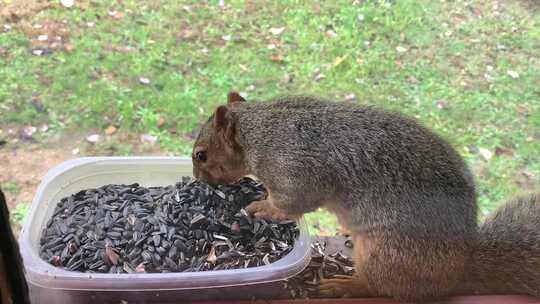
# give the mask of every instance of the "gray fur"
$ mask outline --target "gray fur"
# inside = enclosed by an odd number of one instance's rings
[[[336,211],[341,222],[354,233],[376,240],[378,245],[368,263],[359,266],[367,273],[371,288],[382,294],[404,300],[416,300],[449,293],[463,277],[472,241],[476,235],[476,197],[473,180],[467,167],[459,156],[446,142],[411,119],[373,107],[323,101],[313,97],[297,96],[261,103],[247,103],[232,108],[238,141],[244,150],[249,169],[275,193],[279,194],[280,208],[285,209],[293,216],[324,207]]]
[[[502,286],[505,292],[539,295],[540,275],[540,204],[536,198],[512,204],[495,214],[494,218],[479,229],[477,225],[477,205],[474,181],[469,169],[455,150],[441,138],[412,119],[398,114],[373,107],[334,102],[308,96],[289,96],[265,102],[248,103],[240,102],[229,107],[229,118],[233,127],[235,149],[242,159],[242,170],[257,176],[271,191],[274,205],[294,218],[324,206],[336,213],[342,225],[350,230],[351,234],[366,243],[355,245],[355,253],[361,262],[356,270],[366,278],[370,291],[376,295],[393,297],[403,301],[424,301],[462,293],[492,293]],[[208,146],[215,133],[209,120],[196,144]],[[500,281],[491,279],[496,274],[504,275]],[[227,165],[218,163],[211,166],[217,168]]]

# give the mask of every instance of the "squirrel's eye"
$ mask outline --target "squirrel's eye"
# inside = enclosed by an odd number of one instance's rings
[[[207,156],[205,151],[197,151],[194,156],[197,161],[204,162],[207,160]]]

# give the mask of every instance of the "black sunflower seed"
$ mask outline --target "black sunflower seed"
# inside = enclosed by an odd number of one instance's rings
[[[271,222],[253,219],[244,209],[251,201],[263,199],[266,195],[263,185],[247,178],[243,179],[234,185],[220,185],[213,187],[185,176],[177,185],[145,188],[137,184],[127,185],[107,185],[94,189],[83,190],[59,201],[52,218],[48,220],[40,238],[40,256],[53,265],[75,271],[110,273],[207,271],[214,269],[228,269],[254,267],[271,263],[283,257],[292,249],[299,232],[294,221]],[[347,264],[329,272],[349,271]],[[341,257],[334,257],[339,262]]]

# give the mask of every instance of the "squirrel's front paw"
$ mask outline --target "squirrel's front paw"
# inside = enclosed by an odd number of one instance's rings
[[[275,220],[287,220],[288,218],[286,214],[281,210],[273,206],[271,202],[267,200],[263,200],[261,201],[257,201],[253,202],[244,209],[255,217],[260,219]]]
[[[245,208],[246,212],[247,212],[250,214],[254,214],[258,212],[263,210],[265,207],[265,205],[270,204],[265,200],[261,200],[263,201],[255,201],[251,203],[246,207]]]

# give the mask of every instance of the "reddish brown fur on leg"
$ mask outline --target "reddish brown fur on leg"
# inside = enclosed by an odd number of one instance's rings
[[[362,276],[358,275],[352,276],[348,276],[338,275],[332,278],[321,280],[319,288],[319,294],[326,297],[358,298],[371,297],[374,295],[369,291],[367,281]]]

